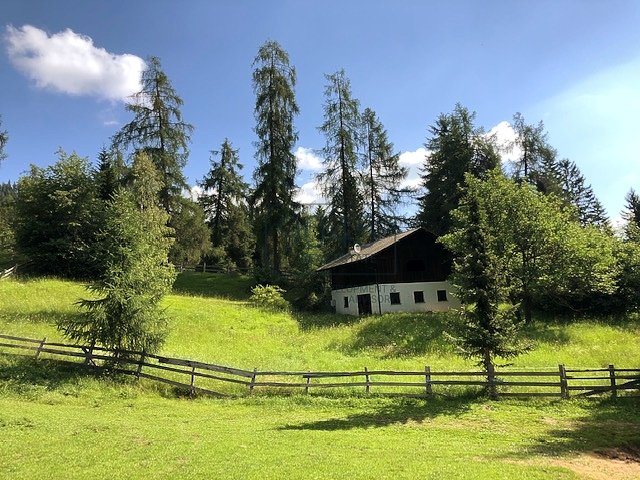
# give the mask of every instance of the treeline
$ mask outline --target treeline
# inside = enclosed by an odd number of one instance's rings
[[[108,268],[98,246],[112,203],[119,191],[134,191],[136,159],[145,154],[158,176],[157,206],[167,214],[166,233],[171,239],[168,259],[174,266],[203,262],[230,270],[252,271],[259,281],[284,284],[299,290],[302,305],[318,305],[326,286],[314,272],[322,263],[347,252],[352,244],[370,242],[410,226],[422,226],[440,236],[454,255],[457,269],[464,251],[460,232],[478,220],[469,220],[469,195],[474,194],[480,220],[485,221],[491,255],[497,256],[506,291],[522,316],[529,319],[533,309],[574,311],[589,308],[621,309],[635,305],[637,225],[640,218],[640,201],[633,190],[627,196],[624,236],[616,236],[598,199],[575,163],[560,157],[549,143],[543,124],[528,124],[520,113],[513,117],[515,160],[506,165],[501,162],[502,150],[493,137],[475,124],[475,113],[460,105],[441,115],[429,126],[421,187],[412,191],[405,187],[407,173],[382,122],[372,107],[362,108],[343,69],[326,76],[323,117],[318,130],[324,135],[323,168],[316,178],[326,201],[311,208],[296,201],[296,159],[292,151],[299,136],[294,123],[299,111],[295,96],[296,72],[286,51],[275,41],[263,43],[253,63],[253,85],[255,96],[256,165],[251,186],[243,179],[241,158],[228,137],[212,148],[209,171],[197,182],[202,193],[193,200],[184,173],[193,127],[182,118],[182,102],[156,57],[150,58],[142,78],[142,88],[125,107],[133,118],[109,139],[93,166],[89,160],[59,150],[57,163],[47,168],[34,167],[16,183],[0,187],[0,262],[26,261],[35,273],[94,279]],[[7,144],[7,132],[0,132],[0,148]]]

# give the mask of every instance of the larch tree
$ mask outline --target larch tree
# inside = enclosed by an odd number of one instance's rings
[[[295,193],[296,159],[292,151],[298,136],[294,126],[294,118],[299,112],[295,97],[296,71],[290,63],[288,53],[275,41],[267,41],[259,49],[254,61],[253,84],[256,100],[254,113],[256,122],[255,131],[258,138],[256,145],[256,157],[258,164],[254,172],[255,188],[253,199],[255,213],[257,241],[261,249],[260,255],[262,266],[276,274],[280,273],[286,253],[284,246],[300,205],[294,199]]]
[[[161,185],[159,196],[161,204],[167,213],[171,214],[174,200],[180,196],[183,188],[188,188],[182,169],[186,164],[188,153],[188,145],[193,127],[183,120],[181,110],[183,102],[174,89],[169,79],[161,67],[160,60],[156,57],[151,57],[142,76],[142,89],[133,95],[131,102],[126,105],[126,109],[134,115],[134,119],[112,137],[113,146],[120,150],[132,147],[137,151],[145,151],[150,157],[160,175]]]
[[[369,242],[373,241],[397,231],[397,208],[400,203],[405,192],[401,187],[401,183],[407,177],[408,169],[399,164],[399,154],[395,153],[393,145],[388,139],[388,135],[383,125],[373,110],[366,108],[362,114],[363,128],[363,142],[364,146],[362,163],[364,164],[363,179],[369,235]]]
[[[537,176],[541,165],[544,161],[545,157],[553,156],[555,152],[548,144],[547,137],[542,120],[537,125],[527,124],[522,114],[518,112],[513,116],[513,127],[516,137],[512,146],[518,149],[521,156],[513,161],[514,174],[514,178],[520,182],[524,181],[538,187],[537,182]]]
[[[457,207],[462,195],[466,172],[483,179],[488,172],[500,164],[500,158],[492,138],[486,136],[483,130],[474,125],[476,113],[457,103],[452,113],[442,113],[429,129],[430,135],[425,145],[429,153],[425,161],[422,179],[425,192],[420,199],[418,212],[416,216],[416,223],[439,236],[449,232],[452,224],[451,211]]]
[[[333,255],[345,254],[351,245],[361,242],[367,237],[364,210],[364,199],[359,185],[358,160],[358,146],[361,140],[362,126],[358,100],[352,97],[350,82],[342,69],[333,74],[326,75],[327,85],[325,90],[324,123],[318,128],[325,136],[325,146],[323,150],[324,169],[317,177],[323,192],[329,203],[327,214],[330,236],[327,241],[330,245],[329,251]]]

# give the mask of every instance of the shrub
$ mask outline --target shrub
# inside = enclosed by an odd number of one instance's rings
[[[263,285],[259,284],[251,290],[252,294],[249,300],[252,304],[260,308],[277,311],[280,310],[289,310],[289,304],[282,294],[286,291],[275,285]]]

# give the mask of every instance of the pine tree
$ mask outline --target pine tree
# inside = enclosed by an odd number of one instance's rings
[[[441,114],[433,125],[429,128],[430,136],[425,146],[430,153],[426,159],[422,179],[426,193],[420,199],[419,210],[416,216],[416,223],[439,236],[448,232],[452,226],[451,211],[457,207],[461,197],[465,174],[469,173],[481,179],[501,162],[492,138],[487,138],[482,129],[475,126],[474,122],[476,114],[458,103],[450,114]]]
[[[204,209],[211,234],[211,238],[214,249],[219,249],[220,253],[214,261],[226,264],[229,260],[238,268],[245,269],[251,266],[251,257],[254,244],[253,235],[249,223],[246,200],[248,196],[248,186],[241,177],[240,171],[243,167],[238,158],[238,150],[234,150],[229,140],[225,139],[219,151],[212,151],[211,166],[209,171],[199,184],[204,189],[198,200]],[[214,160],[219,155],[219,161]]]
[[[160,175],[162,185],[159,191],[160,201],[167,213],[171,213],[174,201],[180,196],[183,188],[188,188],[182,169],[186,163],[188,155],[188,145],[193,127],[183,121],[181,110],[183,102],[176,92],[167,76],[161,68],[160,60],[156,57],[151,57],[142,76],[142,90],[132,96],[132,101],[126,105],[126,109],[134,114],[134,119],[123,127],[112,139],[114,147],[126,149],[131,146],[148,153]]]
[[[267,41],[260,48],[254,61],[253,84],[256,96],[255,113],[256,126],[255,131],[258,137],[256,156],[258,164],[254,173],[255,189],[253,201],[256,210],[257,234],[258,243],[261,247],[261,258],[262,266],[276,273],[281,272],[284,254],[281,244],[290,231],[293,219],[300,206],[294,201],[295,191],[296,159],[292,152],[297,136],[293,122],[295,115],[299,112],[295,97],[296,72],[294,67],[290,65],[288,53],[275,41]]]
[[[358,162],[358,145],[360,141],[361,123],[358,101],[352,97],[350,83],[343,69],[326,77],[328,83],[325,90],[324,123],[319,129],[325,136],[326,142],[323,150],[324,162],[324,170],[317,178],[329,203],[328,217],[330,236],[327,240],[332,256],[346,253],[351,245],[363,241],[366,237],[366,227],[364,221],[363,197],[358,184],[358,174],[356,170]]]
[[[396,210],[404,192],[400,186],[402,181],[407,177],[408,169],[399,165],[399,154],[393,152],[394,146],[388,139],[387,132],[374,111],[368,108],[363,111],[363,129],[364,149],[363,162],[366,168],[363,177],[369,229],[369,242],[373,241],[397,231],[397,221]]]
[[[157,206],[157,192],[163,186],[149,157],[143,153],[136,155],[132,169],[132,190],[119,189],[108,203],[106,221],[99,237],[99,244],[107,261],[105,270],[88,290],[99,298],[85,299],[78,302],[84,313],[79,317],[65,317],[58,322],[58,328],[66,336],[75,341],[99,344],[108,348],[154,352],[161,347],[167,332],[167,320],[165,312],[160,306],[161,298],[169,292],[175,278],[175,272],[167,257],[171,243],[166,213]]]

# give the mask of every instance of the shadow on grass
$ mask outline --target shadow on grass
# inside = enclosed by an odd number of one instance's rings
[[[82,313],[80,310],[76,311],[42,310],[31,312],[25,312],[22,310],[17,309],[15,310],[4,308],[0,315],[0,319],[8,324],[15,323],[46,324],[55,325],[61,320],[76,319],[81,317]]]
[[[521,457],[528,457],[532,455],[557,456],[579,453],[595,453],[608,458],[619,458],[636,462],[640,462],[640,401],[636,398],[622,398],[615,399],[608,398],[599,400],[593,399],[586,407],[588,413],[579,419],[571,421],[566,427],[556,428],[548,431],[542,436],[532,439],[532,443],[525,450]]]
[[[0,358],[0,382],[4,382],[4,388],[21,393],[27,388],[40,387],[52,391],[76,384],[83,378],[89,377],[96,378],[104,376],[104,371],[90,368],[82,364],[69,363],[45,359],[36,360],[31,357],[20,355],[3,354]]]
[[[368,412],[352,414],[345,417],[322,420],[297,424],[289,424],[279,428],[281,430],[314,430],[327,431],[348,430],[362,428],[380,428],[398,424],[419,423],[441,416],[456,416],[468,411],[475,398],[471,397],[420,400],[404,400],[378,407]]]
[[[385,357],[389,358],[420,355],[428,353],[451,353],[452,346],[445,336],[447,314],[437,313],[414,314],[408,313],[397,313],[369,317],[356,332],[353,338],[342,344],[340,348],[347,354],[359,353],[368,349],[378,349],[383,351]]]
[[[245,275],[231,273],[229,274],[223,274],[192,272],[182,272],[177,277],[173,287],[173,292],[177,294],[181,294],[230,299],[233,300],[247,300],[251,293],[251,289],[254,284],[254,280],[250,277]]]

